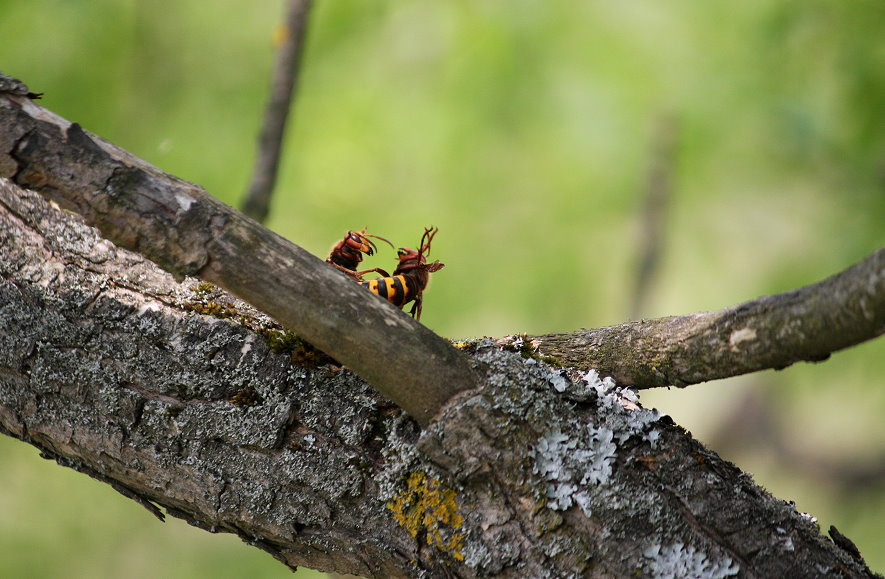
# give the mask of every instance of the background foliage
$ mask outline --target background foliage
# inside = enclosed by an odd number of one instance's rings
[[[475,2],[326,2],[314,7],[301,83],[269,226],[320,256],[350,228],[368,227],[399,245],[415,245],[425,224],[440,227],[432,255],[447,264],[427,293],[423,322],[447,337],[562,331],[625,322],[635,283],[641,214],[655,124],[665,115],[676,119],[677,154],[661,264],[644,317],[714,309],[814,282],[853,264],[885,242],[885,76],[884,5],[876,0],[596,2],[510,0]],[[176,175],[199,183],[222,200],[236,206],[248,181],[282,3],[116,0],[0,0],[0,69],[45,93],[44,105]],[[885,507],[883,477],[885,340],[878,340],[836,355],[828,362],[688,388],[642,394],[644,404],[659,407],[777,494],[855,539],[874,569],[885,570],[881,536]],[[104,485],[39,460],[30,448],[6,438],[0,442],[0,557],[7,572],[16,577],[192,577],[289,576],[283,566],[232,538],[212,536],[176,521],[163,525]],[[852,483],[845,473],[878,467],[879,477]],[[384,251],[374,266],[391,266],[394,255]]]

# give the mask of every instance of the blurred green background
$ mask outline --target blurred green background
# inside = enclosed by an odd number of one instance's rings
[[[649,169],[655,159],[671,169],[673,189],[660,242],[661,261],[640,316],[653,317],[719,308],[818,281],[855,263],[885,243],[885,40],[885,5],[879,0],[588,2],[510,0],[477,2],[318,1],[312,14],[304,65],[279,183],[268,226],[322,257],[346,230],[363,226],[402,245],[415,246],[425,224],[440,227],[431,256],[446,263],[426,294],[423,323],[450,338],[562,331],[620,323],[631,317]],[[182,178],[197,182],[228,204],[237,205],[249,179],[282,2],[0,0],[0,69],[46,94],[41,104]],[[770,490],[855,540],[873,568],[884,571],[885,339],[835,354],[829,361],[677,390],[642,392],[645,405],[659,407]],[[164,525],[104,485],[40,459],[34,449],[6,437],[0,440],[0,559],[5,577],[291,577],[271,558],[229,536],[214,536],[173,520]],[[661,119],[671,119],[676,155],[660,155],[653,145]],[[372,266],[391,267],[394,255],[383,250]]]

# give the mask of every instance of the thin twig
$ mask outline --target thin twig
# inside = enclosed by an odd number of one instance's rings
[[[262,223],[268,215],[270,201],[276,181],[285,129],[299,76],[301,57],[305,40],[309,13],[313,0],[290,0],[287,4],[283,38],[279,46],[275,62],[269,100],[265,112],[264,120],[258,141],[258,148],[251,181],[242,205],[243,213]]]

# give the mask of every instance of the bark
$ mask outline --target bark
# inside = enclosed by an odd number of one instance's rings
[[[372,295],[313,255],[209,196],[201,187],[173,177],[23,98],[0,93],[0,175],[37,191],[82,216],[117,245],[139,252],[178,277],[192,275],[219,285],[265,311],[308,342],[348,366],[425,425],[455,393],[476,387],[478,378],[468,365],[466,357],[438,336],[384,300]]]
[[[460,395],[425,430],[350,371],[310,357],[310,351],[281,339],[286,334],[274,321],[213,287],[190,279],[179,283],[147,261],[106,241],[74,215],[0,179],[0,430],[41,448],[45,456],[104,481],[160,516],[163,510],[211,532],[232,532],[289,565],[378,577],[456,576],[460,577],[673,576],[746,577],[873,576],[840,535],[837,544],[822,536],[813,520],[753,484],[751,478],[701,445],[666,418],[638,406],[633,394],[593,375],[555,369],[485,341],[461,345],[481,376],[481,389]]]
[[[552,357],[563,365],[585,369],[594,368],[613,377],[618,382],[638,389],[668,386],[681,386],[768,369],[782,369],[800,361],[822,361],[837,351],[885,334],[885,248],[880,248],[861,262],[818,283],[795,290],[756,299],[724,310],[632,322],[615,326],[568,333],[529,336],[541,354]]]

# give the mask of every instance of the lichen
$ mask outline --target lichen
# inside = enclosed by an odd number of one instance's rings
[[[641,407],[636,392],[626,387],[619,386],[609,377],[600,380],[597,370],[591,370],[580,377],[597,393],[601,412],[607,424],[619,433],[618,439],[622,442],[633,436],[640,436],[655,447],[660,435],[660,431],[649,427],[662,418],[663,414],[656,409],[649,409]]]
[[[316,348],[300,337],[286,329],[281,328],[270,319],[230,296],[213,284],[205,282],[198,282],[188,287],[196,295],[195,299],[186,299],[181,304],[184,309],[200,314],[231,321],[262,336],[268,347],[276,354],[288,354],[294,364],[304,367],[315,368],[321,365],[335,362],[332,358]]]
[[[721,579],[737,575],[740,569],[738,565],[729,557],[712,559],[708,554],[689,545],[678,542],[668,545],[653,544],[644,550],[643,555],[646,560],[646,569],[652,578],[671,579],[683,577],[701,577],[713,579]]]
[[[394,519],[415,538],[423,534],[427,544],[449,554],[458,561],[464,561],[463,548],[466,534],[457,531],[463,527],[463,518],[458,509],[456,490],[444,486],[440,480],[429,476],[423,471],[413,471],[406,480],[406,489],[397,494],[391,501],[387,502],[387,507],[393,514]]]
[[[612,473],[612,463],[616,456],[617,446],[613,443],[614,433],[605,427],[597,428],[588,424],[586,431],[589,440],[582,442],[579,437],[570,437],[562,433],[558,426],[538,441],[533,450],[534,461],[533,472],[540,474],[546,482],[545,495],[548,507],[554,510],[564,510],[576,503],[588,517],[591,512],[592,487],[606,484]]]

